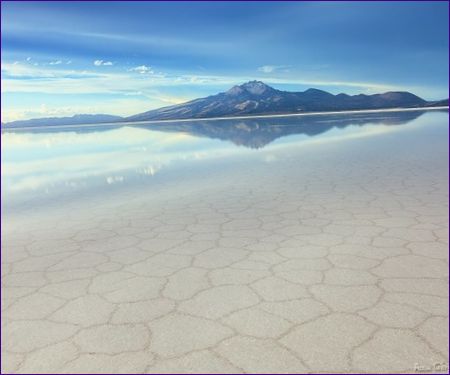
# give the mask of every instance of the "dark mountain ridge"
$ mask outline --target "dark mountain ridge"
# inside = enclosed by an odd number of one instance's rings
[[[409,92],[388,92],[380,94],[367,95],[363,94],[349,95],[342,93],[335,95],[319,89],[311,88],[301,92],[290,92],[278,90],[267,85],[260,81],[252,81],[235,86],[225,92],[175,105],[161,108],[124,118],[117,116],[100,114],[94,115],[83,114],[70,117],[64,117],[44,118],[9,122],[1,126],[5,128],[70,125],[89,124],[98,124],[110,122],[121,122],[193,119],[241,116],[271,115],[282,114],[295,114],[313,112],[386,109],[399,108],[423,108],[448,106],[449,100],[427,101]]]
[[[23,127],[46,126],[75,125],[88,124],[115,122],[123,119],[119,116],[101,114],[79,114],[69,117],[58,117],[42,118],[26,120],[20,120],[6,123],[2,123],[2,127]]]
[[[259,81],[252,81],[233,87],[228,91],[204,98],[197,99],[184,103],[153,110],[123,119],[127,121],[165,120],[241,116],[281,114],[289,114],[324,111],[365,110],[376,109],[401,108],[417,108],[444,105],[448,104],[448,100],[436,102],[429,102],[409,92],[387,92],[382,94],[364,95],[366,94],[352,95],[342,94],[334,95],[322,90],[311,88],[302,92],[288,92],[275,89]]]

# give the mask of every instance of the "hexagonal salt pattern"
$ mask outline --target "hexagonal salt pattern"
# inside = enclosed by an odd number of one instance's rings
[[[252,168],[233,170],[233,176],[185,190],[169,184],[162,190],[124,190],[116,199],[96,199],[79,206],[77,201],[54,209],[47,215],[17,219],[6,217],[2,227],[2,373],[236,373],[413,372],[416,366],[433,373],[433,365],[448,363],[448,189],[446,156],[430,150],[412,150],[397,144],[396,153],[377,153],[375,149],[362,149],[355,139],[336,146],[322,145],[319,152],[309,153],[311,149],[271,152],[279,159],[271,163],[254,163]]]

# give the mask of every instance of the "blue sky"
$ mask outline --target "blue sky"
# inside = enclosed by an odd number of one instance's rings
[[[215,93],[252,79],[259,79],[279,89],[298,90],[314,87],[337,93],[373,93],[394,90],[409,90],[429,100],[446,98],[448,94],[448,2],[442,2],[267,2],[38,2],[1,2],[2,72],[2,121],[51,116],[65,116],[77,113],[102,113],[129,115]]]

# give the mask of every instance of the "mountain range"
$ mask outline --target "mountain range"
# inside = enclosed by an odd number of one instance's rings
[[[122,117],[118,116],[103,114],[79,114],[69,117],[56,117],[42,118],[27,120],[20,120],[6,123],[2,123],[2,128],[3,126],[10,127],[19,127],[50,126],[71,125],[92,124],[103,123],[116,122],[123,119]]]
[[[328,111],[360,110],[369,109],[429,107],[430,106],[448,105],[448,100],[436,102],[429,102],[409,92],[388,92],[381,94],[367,95],[363,94],[355,95],[340,94],[334,95],[325,91],[313,88],[300,92],[288,92],[275,89],[260,81],[251,81],[232,88],[226,92],[172,106],[165,107],[135,115],[124,119],[126,121],[172,120],[177,119],[204,118],[281,114],[289,114],[309,112]]]
[[[313,88],[308,89],[302,92],[290,92],[278,90],[260,81],[252,81],[236,86],[225,92],[175,105],[152,110],[125,118],[107,115],[77,115],[67,118],[53,118],[19,121],[2,124],[10,127],[63,125],[88,123],[150,121],[245,116],[285,114],[293,114],[315,112],[401,108],[422,108],[444,106],[448,106],[448,99],[437,101],[427,101],[409,92],[396,91],[370,95],[361,94],[357,95],[348,95],[343,93],[335,95],[325,91]]]

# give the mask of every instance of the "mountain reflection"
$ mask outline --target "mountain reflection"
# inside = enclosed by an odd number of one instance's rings
[[[426,111],[416,111],[388,112],[323,115],[235,119],[203,120],[160,122],[148,122],[117,124],[103,124],[84,126],[51,126],[39,129],[33,128],[32,133],[44,133],[65,132],[86,133],[107,131],[125,126],[161,132],[187,134],[192,136],[232,142],[233,144],[253,149],[259,149],[264,147],[279,138],[295,135],[304,135],[312,137],[325,133],[334,128],[345,128],[350,126],[381,125],[403,125],[423,115]],[[21,129],[2,130],[6,132],[10,131],[19,132],[32,130],[23,128]]]
[[[305,135],[313,137],[326,132],[334,128],[344,128],[350,126],[359,126],[379,124],[388,125],[400,125],[405,124],[423,115],[426,111],[408,111],[404,112],[363,113],[347,115],[328,115],[285,117],[274,117],[246,119],[213,120],[191,121],[168,123],[154,123],[142,124],[134,126],[165,132],[176,132],[185,133],[193,136],[230,141],[236,145],[256,149],[262,148],[279,138],[292,135]]]
[[[426,128],[438,122],[446,121],[446,116],[435,111],[406,111],[402,112],[389,112],[307,116],[185,121],[150,123],[132,123],[74,126],[54,126],[42,128],[2,130],[2,194],[8,194],[8,204],[27,206],[28,200],[56,196],[123,185],[145,184],[148,180],[164,182],[179,179],[189,179],[192,174],[203,176],[202,171],[221,166],[235,165],[236,160],[244,160],[249,163],[267,161],[279,152],[293,155],[304,145],[309,152],[314,152],[315,146],[319,144],[366,137],[372,143],[371,135],[392,134],[408,134],[396,130]],[[423,119],[416,120],[425,113]]]

